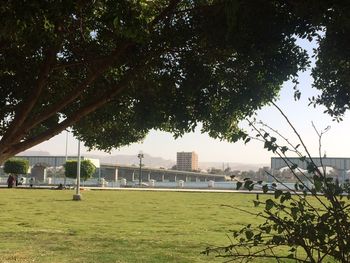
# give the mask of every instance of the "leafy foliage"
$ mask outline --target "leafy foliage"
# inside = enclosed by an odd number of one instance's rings
[[[80,171],[80,175],[81,179],[85,181],[86,180],[92,177],[93,174],[95,173],[96,169],[95,165],[89,160],[82,160],[81,163]],[[76,178],[77,176],[77,160],[68,160],[65,164],[64,166],[65,170],[65,176],[71,178]]]
[[[293,144],[279,133],[273,136],[274,130],[262,123],[250,122],[253,131],[258,133],[258,139],[264,142],[266,148],[283,159],[297,181],[294,188],[289,187],[272,174],[267,172],[273,178],[283,186],[285,190],[278,189],[276,183],[272,189],[266,183],[254,182],[248,178],[241,182],[237,182],[237,189],[245,188],[250,191],[258,184],[262,185],[262,193],[272,193],[263,198],[258,194],[253,203],[255,207],[261,207],[261,212],[256,214],[250,211],[245,211],[250,215],[263,218],[264,222],[258,225],[248,225],[239,230],[232,233],[232,244],[225,247],[207,248],[203,253],[217,253],[219,257],[229,257],[230,261],[249,262],[257,258],[267,258],[271,261],[282,262],[290,262],[288,261],[317,263],[326,262],[350,262],[350,249],[348,245],[350,241],[350,207],[349,203],[350,195],[349,180],[340,182],[326,176],[326,169],[323,168],[321,154],[320,158],[321,167],[319,168],[306,147],[304,142],[293,126],[291,126],[300,140],[300,144]],[[306,163],[307,172],[302,171],[297,164],[293,164],[286,154],[292,152],[298,155],[300,160]],[[316,130],[319,137],[320,145],[319,151],[321,152],[321,137],[328,128],[320,133]],[[283,140],[287,145],[281,146],[276,137]],[[298,148],[301,144],[306,154],[304,156]],[[288,253],[283,253],[281,248],[288,247]]]
[[[336,11],[342,7],[342,1],[335,5],[327,1],[305,3],[301,1],[249,1],[211,0],[197,1],[185,0],[131,1],[96,1],[60,2],[28,2],[8,1],[0,4],[0,21],[3,26],[0,30],[0,129],[0,159],[4,160],[57,134],[68,127],[89,147],[107,151],[142,139],[150,129],[161,129],[179,136],[194,129],[199,121],[203,124],[202,131],[213,137],[235,141],[245,136],[238,126],[238,122],[272,100],[277,94],[283,82],[289,79],[296,81],[298,72],[306,69],[309,63],[307,53],[296,44],[296,37],[309,38],[315,37],[320,28],[328,29],[333,18],[331,8]],[[320,67],[320,72],[329,71]],[[324,52],[322,44],[319,53]]]
[[[350,105],[350,79],[349,75],[350,71],[350,50],[348,46],[350,39],[349,33],[350,29],[349,14],[350,16],[350,7],[349,3],[344,4],[341,2],[333,1],[332,7],[324,18],[326,21],[326,27],[323,28],[323,34],[318,37],[318,41],[319,45],[316,51],[316,66],[313,70],[312,75],[315,80],[313,86],[321,91],[321,94],[311,100],[315,104],[321,104],[326,106],[326,112],[340,120],[345,111],[349,109]]]
[[[28,173],[29,165],[29,161],[25,159],[15,158],[11,158],[4,163],[4,172],[10,174],[17,174],[15,175],[22,174],[26,174]]]

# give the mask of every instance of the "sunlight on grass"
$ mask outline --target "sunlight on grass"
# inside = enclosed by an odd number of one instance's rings
[[[0,262],[220,262],[224,260],[199,254],[207,245],[224,245],[229,243],[227,235],[231,229],[237,229],[250,222],[254,223],[257,219],[231,208],[222,205],[244,208],[252,207],[255,195],[212,193],[150,192],[118,191],[83,191],[84,200],[80,202],[72,201],[73,191],[1,189],[0,194],[1,219],[0,232]]]

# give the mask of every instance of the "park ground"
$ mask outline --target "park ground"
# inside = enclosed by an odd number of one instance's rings
[[[228,236],[231,229],[238,229],[247,224],[256,222],[257,218],[226,206],[238,207],[243,209],[252,208],[255,195],[251,194],[223,193],[150,192],[134,191],[82,191],[83,201],[72,201],[73,191],[67,190],[15,189],[4,189],[0,190],[0,262],[116,262],[120,263],[125,262],[223,262],[225,259],[199,254],[208,246],[215,246],[226,245],[230,243]]]

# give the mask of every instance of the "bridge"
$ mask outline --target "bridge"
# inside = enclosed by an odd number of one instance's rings
[[[198,182],[209,181],[211,180],[216,182],[225,181],[228,179],[226,175],[220,175],[196,172],[182,171],[142,167],[141,171],[142,181],[146,181],[155,180],[159,182],[176,182],[180,180],[187,182]],[[82,155],[81,159],[84,160],[88,159],[92,161],[97,168],[94,178],[104,178],[108,181],[117,181],[123,178],[130,182],[135,182],[139,180],[140,170],[138,166],[130,166],[114,164],[100,164],[99,159],[92,159]],[[41,166],[46,167],[58,167],[63,166],[66,161],[66,156],[15,156],[19,158],[27,159],[31,167]],[[77,156],[68,156],[67,160],[77,159]],[[41,176],[40,178],[45,178],[45,176]]]
[[[347,179],[346,176],[347,171],[350,170],[350,158],[327,157],[312,157],[313,162],[314,162],[317,167],[330,167],[334,168],[338,170],[340,174],[340,177],[343,182]],[[296,157],[286,157],[284,161],[282,158],[276,157],[272,157],[271,160],[271,168],[274,170],[279,170],[286,167],[291,166],[294,164],[298,166],[298,168],[305,170],[307,170],[307,165],[311,162],[310,158],[306,158],[305,161],[300,160],[300,158]]]
[[[211,180],[217,182],[224,181],[228,180],[227,179],[226,175],[220,175],[204,173],[196,172],[183,171],[173,170],[159,169],[146,167],[142,167],[141,172],[142,181],[147,181],[154,180],[160,182],[176,182],[180,180],[187,182],[198,182],[209,181]],[[110,179],[114,180],[123,178],[130,182],[137,181],[139,180],[140,168],[136,166],[129,166],[115,165],[101,164],[101,174],[107,181]],[[113,169],[115,169],[114,178],[112,178],[108,175],[113,175]]]

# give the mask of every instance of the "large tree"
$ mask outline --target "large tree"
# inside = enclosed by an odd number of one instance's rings
[[[13,180],[17,181],[16,182],[16,187],[18,183],[18,176],[21,175],[25,175],[28,173],[29,167],[29,161],[25,159],[13,158],[11,158],[4,162],[4,166],[3,168],[5,173],[9,174],[8,181],[7,180],[9,187],[12,187],[12,185],[15,182]]]
[[[3,1],[0,5],[0,105],[0,163],[15,154],[49,139],[69,127],[88,147],[106,150],[140,140],[153,128],[172,132],[177,136],[194,129],[199,121],[203,124],[203,132],[209,132],[210,136],[234,140],[241,134],[237,126],[239,121],[273,99],[277,94],[283,82],[297,77],[297,72],[308,67],[307,53],[296,44],[296,37],[314,37],[319,30],[326,30],[332,19],[332,11],[343,7],[345,1],[266,1],[211,0],[105,1]]]
[[[29,161],[25,159],[15,158],[11,158],[4,163],[4,172],[8,174],[20,175],[20,174],[24,175],[28,173],[29,167]]]

